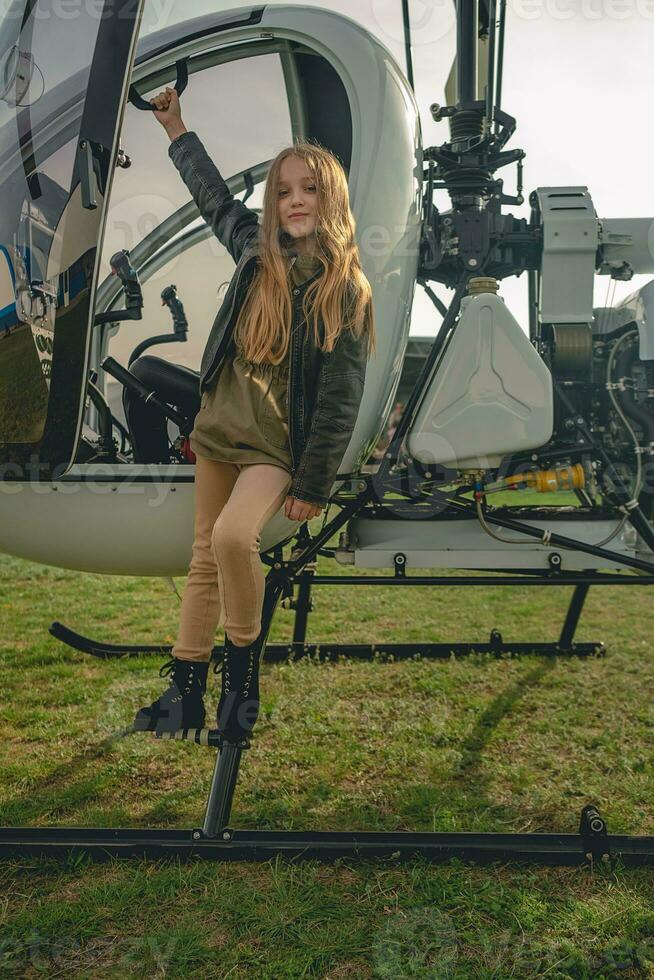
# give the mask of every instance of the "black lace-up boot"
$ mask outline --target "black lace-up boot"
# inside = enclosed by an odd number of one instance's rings
[[[187,661],[174,657],[161,667],[159,674],[163,677],[169,675],[169,687],[153,704],[138,711],[133,724],[135,729],[140,731],[175,732],[181,729],[192,729],[203,728],[205,723],[205,711],[203,697],[206,687],[209,662]]]
[[[262,634],[252,643],[241,647],[234,645],[227,635],[225,635],[225,650],[222,668],[222,688],[217,711],[217,728],[230,742],[237,742],[246,738],[251,732],[258,717],[260,704],[259,697],[259,672]],[[215,673],[220,665],[216,665]]]

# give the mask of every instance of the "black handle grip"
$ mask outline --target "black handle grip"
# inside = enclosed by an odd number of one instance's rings
[[[177,78],[176,82],[174,86],[179,98],[185,89],[188,83],[188,72],[187,59],[182,59],[176,62]],[[148,111],[152,111],[156,108],[151,103],[140,96],[134,84],[131,84],[128,92],[128,99],[130,103],[140,110]]]

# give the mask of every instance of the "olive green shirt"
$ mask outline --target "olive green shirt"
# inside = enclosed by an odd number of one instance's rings
[[[291,474],[291,460],[286,399],[289,363],[288,351],[283,361],[276,365],[269,363],[258,364],[244,358],[241,348],[237,347],[234,357],[226,357],[213,383],[202,395],[201,405],[190,436],[190,446],[194,453],[209,459],[239,463],[266,463],[283,467]],[[297,286],[314,274],[321,264],[317,257],[298,255],[289,270]]]

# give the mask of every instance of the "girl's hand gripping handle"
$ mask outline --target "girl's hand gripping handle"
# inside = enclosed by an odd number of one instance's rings
[[[172,141],[187,130],[181,118],[181,111],[179,97],[175,88],[167,87],[164,91],[148,101],[154,106],[153,115],[164,128]]]

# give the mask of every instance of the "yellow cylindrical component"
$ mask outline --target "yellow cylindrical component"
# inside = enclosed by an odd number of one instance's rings
[[[554,492],[560,490],[582,489],[585,485],[585,472],[581,463],[570,466],[561,466],[547,471],[535,470],[507,477],[502,482],[508,485],[523,483],[539,492]]]
[[[480,277],[471,277],[468,281],[467,286],[467,290],[470,296],[486,293],[490,293],[497,294],[499,287],[499,281],[492,277]]]

